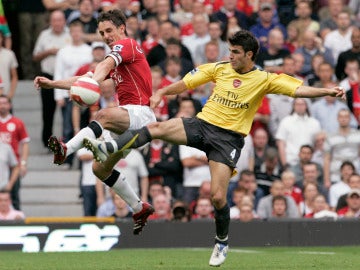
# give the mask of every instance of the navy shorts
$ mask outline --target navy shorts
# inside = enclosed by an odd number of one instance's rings
[[[209,160],[211,160],[225,164],[234,169],[240,156],[241,150],[244,144],[244,136],[238,133],[228,130],[219,127],[206,122],[196,117],[191,118],[182,118],[187,138],[187,145],[201,150],[205,152]]]

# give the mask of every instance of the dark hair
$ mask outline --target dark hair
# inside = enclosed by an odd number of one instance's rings
[[[346,166],[347,166],[351,167],[353,171],[355,171],[355,167],[353,163],[351,161],[348,160],[344,161],[341,165],[340,170],[341,170]]]
[[[244,175],[249,176],[255,176],[255,174],[252,170],[246,169],[245,169],[240,172],[240,176],[239,180],[241,181],[241,180]]]
[[[249,51],[253,52],[253,56],[252,56],[251,60],[255,61],[257,55],[259,50],[259,45],[258,41],[251,32],[250,32],[246,30],[241,30],[230,36],[228,40],[231,45],[235,46],[237,45],[242,47],[245,53]]]
[[[313,154],[314,150],[312,146],[308,144],[303,144],[305,145],[301,145],[300,150],[302,150],[304,148],[310,149]]]
[[[112,10],[108,10],[110,11],[100,13],[99,18],[98,16],[97,22],[111,21],[116,27],[118,27],[122,25],[125,25],[126,27],[126,18],[122,11],[118,9],[114,9]]]
[[[272,199],[272,206],[274,206],[274,203],[277,201],[283,201],[285,203],[286,209],[288,208],[287,203],[286,197],[282,195],[276,195],[278,196],[274,196]]]

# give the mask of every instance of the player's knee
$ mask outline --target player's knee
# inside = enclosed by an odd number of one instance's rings
[[[218,209],[222,208],[226,202],[226,196],[225,196],[220,192],[216,192],[211,194],[211,200],[214,207]]]
[[[109,119],[110,114],[105,111],[107,110],[103,109],[97,112],[95,116],[95,120],[98,122],[105,128],[106,123],[110,120]]]

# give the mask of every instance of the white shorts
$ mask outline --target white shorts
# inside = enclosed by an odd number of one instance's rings
[[[139,129],[153,122],[156,122],[156,118],[154,113],[152,109],[151,108],[147,106],[137,105],[125,105],[123,106],[118,106],[125,109],[128,111],[128,112],[130,120],[129,130],[134,130]]]

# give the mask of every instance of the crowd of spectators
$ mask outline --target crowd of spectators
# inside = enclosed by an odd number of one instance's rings
[[[256,66],[269,72],[284,73],[303,80],[305,85],[321,87],[343,86],[347,92],[347,102],[331,97],[318,98],[314,100],[273,95],[266,95],[256,114],[251,132],[246,138],[241,157],[236,167],[237,173],[229,183],[228,202],[231,206],[231,218],[245,222],[255,219],[360,217],[360,88],[360,3],[354,0],[292,1],[258,0],[141,0],[49,0],[17,1],[18,5],[11,4],[12,1],[0,0],[0,93],[12,99],[15,94],[18,78],[32,80],[37,75],[58,79],[84,74],[92,69],[110,49],[103,43],[97,29],[96,18],[101,10],[120,9],[127,16],[127,34],[136,40],[146,56],[152,72],[154,93],[160,88],[174,82],[199,65],[210,62],[226,61],[228,56],[227,37],[240,29],[250,30],[261,44]],[[208,162],[204,152],[185,146],[176,146],[157,139],[144,148],[137,150],[117,164],[142,199],[153,203],[156,213],[150,218],[181,221],[213,217],[210,194]],[[42,139],[45,147],[52,130],[55,108],[61,108],[63,117],[63,138],[70,138],[92,118],[97,108],[80,109],[74,106],[65,92],[54,90],[41,91],[43,120]],[[114,194],[109,195],[90,173],[91,159],[88,152],[82,152],[77,155],[82,161],[82,191],[84,199],[84,215],[96,215],[104,216],[128,217],[131,210]],[[214,85],[210,83],[177,96],[167,96],[155,111],[158,121],[196,115],[212,92]],[[100,107],[117,105],[111,93],[103,88],[104,95],[101,100]],[[8,178],[1,181],[10,181],[12,171],[22,160],[12,160],[0,166],[9,168]],[[68,158],[67,166],[72,169],[72,159]]]

